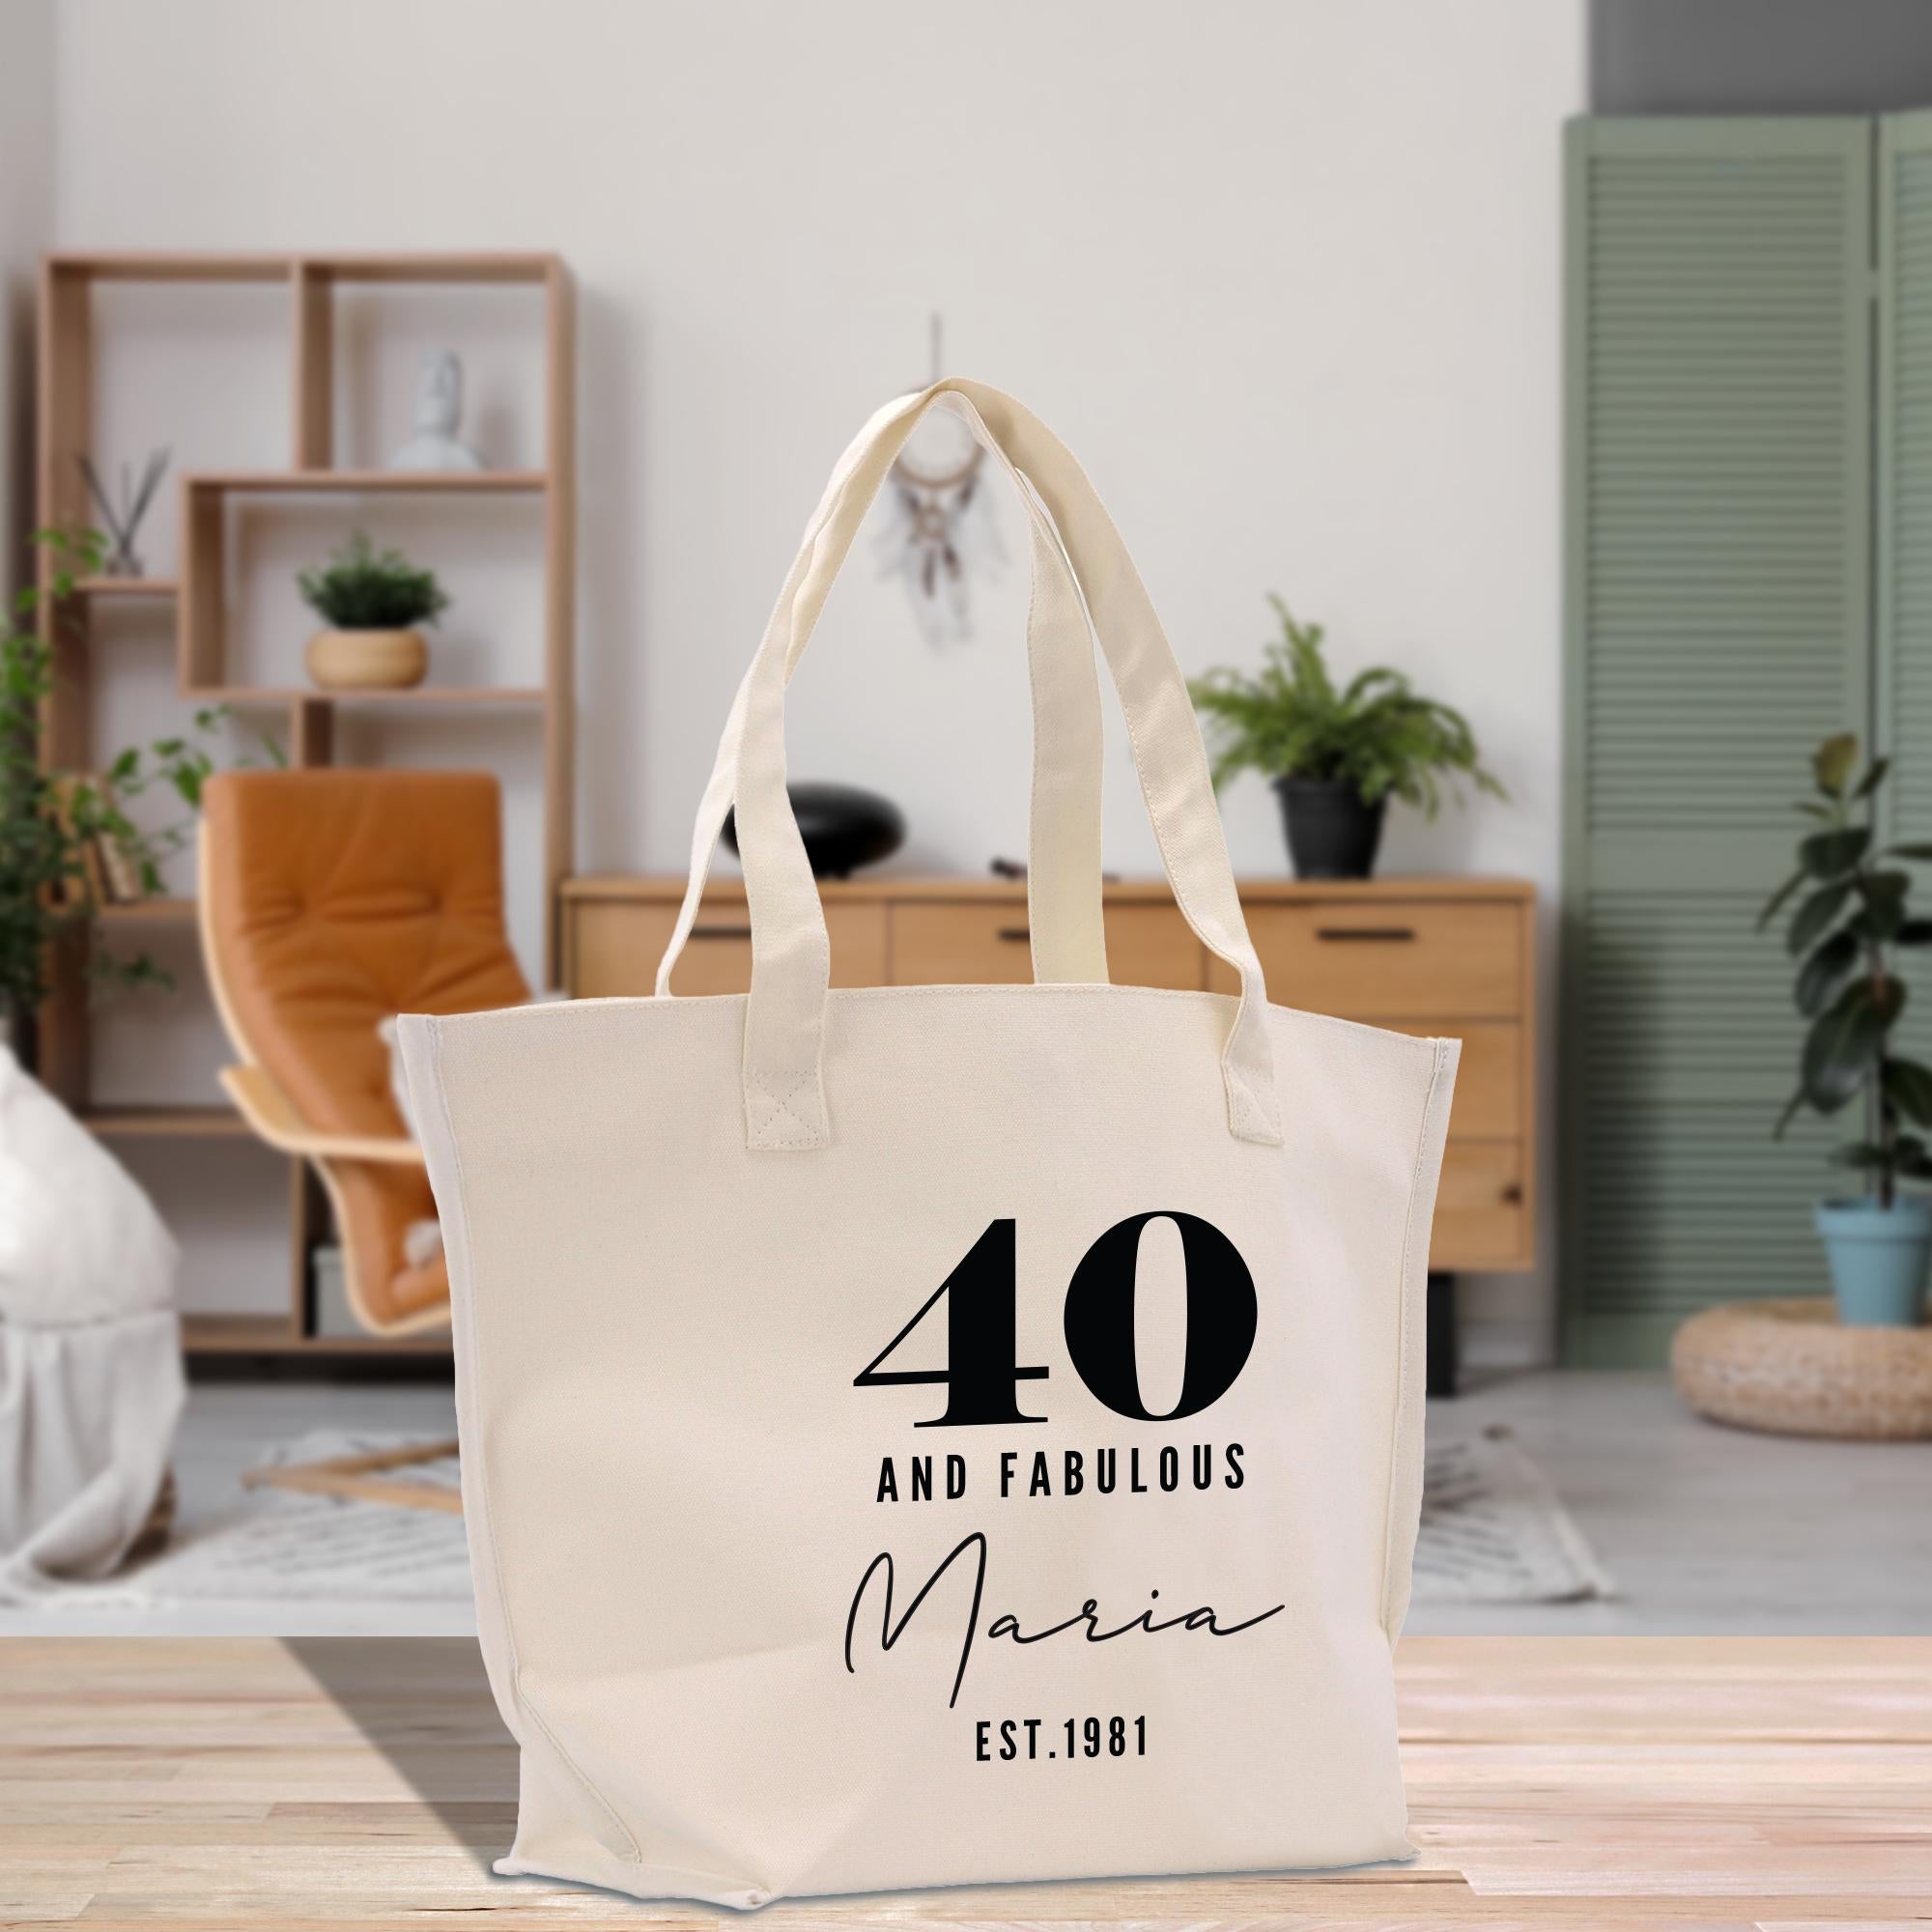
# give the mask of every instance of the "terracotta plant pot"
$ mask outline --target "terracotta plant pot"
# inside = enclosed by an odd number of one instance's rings
[[[422,634],[415,629],[350,630],[325,629],[315,633],[306,646],[305,665],[313,683],[324,690],[390,689],[413,687],[423,680],[428,665],[428,648]]]

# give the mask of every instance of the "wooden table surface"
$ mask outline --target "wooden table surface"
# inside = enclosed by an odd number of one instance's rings
[[[512,1835],[515,1752],[492,1707],[473,1645],[459,1639],[97,1639],[0,1641],[0,1926],[270,1928],[486,1922],[494,1928],[781,1923],[787,1927],[1120,1924],[1331,1927],[1670,1927],[1676,1932],[1924,1923],[1932,1917],[1932,1639],[1436,1638],[1408,1640],[1399,1654],[1405,1753],[1418,1861],[1306,1880],[1270,1875],[993,1888],[777,1905],[749,1921],[705,1906],[651,1906],[487,1870]]]

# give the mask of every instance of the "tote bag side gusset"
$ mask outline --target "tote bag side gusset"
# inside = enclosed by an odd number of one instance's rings
[[[580,1769],[523,1690],[492,1514],[484,1419],[480,1411],[479,1343],[474,1310],[467,1189],[460,1145],[450,1118],[443,1078],[438,1018],[408,1014],[398,1020],[398,1037],[420,1139],[435,1192],[451,1291],[452,1340],[461,1454],[461,1489],[480,1649],[497,1708],[524,1756],[548,1762],[550,1779],[580,1789],[606,1829],[579,1850],[626,1869],[626,1875],[607,1881],[622,1889],[635,1889],[643,1854],[616,1810]]]
[[[1397,1385],[1383,1561],[1381,1621],[1391,1647],[1398,1641],[1408,1606],[1414,1551],[1420,1518],[1424,1461],[1426,1320],[1428,1255],[1461,1047],[1458,1038],[1434,1039],[1435,1064],[1418,1130],[1399,1285],[1401,1315]]]

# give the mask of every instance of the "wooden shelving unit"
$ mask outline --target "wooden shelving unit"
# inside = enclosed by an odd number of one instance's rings
[[[193,702],[285,714],[290,763],[306,767],[335,762],[337,711],[366,707],[426,715],[480,709],[530,715],[542,733],[544,978],[557,981],[559,888],[572,869],[574,818],[575,331],[573,288],[566,266],[554,254],[196,254],[62,252],[43,258],[40,287],[38,521],[41,527],[76,528],[94,521],[75,458],[92,452],[96,358],[94,290],[108,282],[282,286],[288,294],[289,464],[287,469],[195,470],[181,475],[181,554],[171,577],[82,580],[64,609],[43,618],[55,660],[55,690],[43,715],[43,754],[53,768],[89,768],[97,691],[114,675],[114,652],[99,650],[90,616],[95,604],[171,606],[181,695]],[[526,496],[542,501],[544,570],[542,682],[529,686],[445,686],[388,692],[331,693],[304,687],[252,685],[230,678],[223,589],[229,505],[234,497],[401,495],[449,497]],[[370,284],[538,288],[543,295],[544,467],[468,473],[417,473],[335,466],[335,293]],[[40,1019],[40,1076],[102,1138],[230,1143],[247,1133],[232,1110],[197,1095],[171,1106],[97,1105],[92,1100],[87,938],[60,949],[53,992]],[[309,1252],[327,1228],[323,1196],[299,1162],[288,1178],[292,1263],[286,1313],[189,1320],[188,1347],[212,1352],[434,1355],[447,1340],[343,1341],[307,1334]],[[197,908],[185,897],[101,908],[99,928],[191,928]],[[44,555],[40,564],[44,588],[56,566]]]

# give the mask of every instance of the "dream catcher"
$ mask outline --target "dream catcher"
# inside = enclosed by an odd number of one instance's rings
[[[888,475],[891,520],[877,541],[883,574],[902,577],[923,638],[934,646],[962,641],[970,636],[970,580],[976,571],[994,573],[1004,566],[1006,554],[990,505],[984,449],[957,414],[942,408],[929,411],[909,438]],[[932,318],[933,382],[941,369],[941,322]]]

